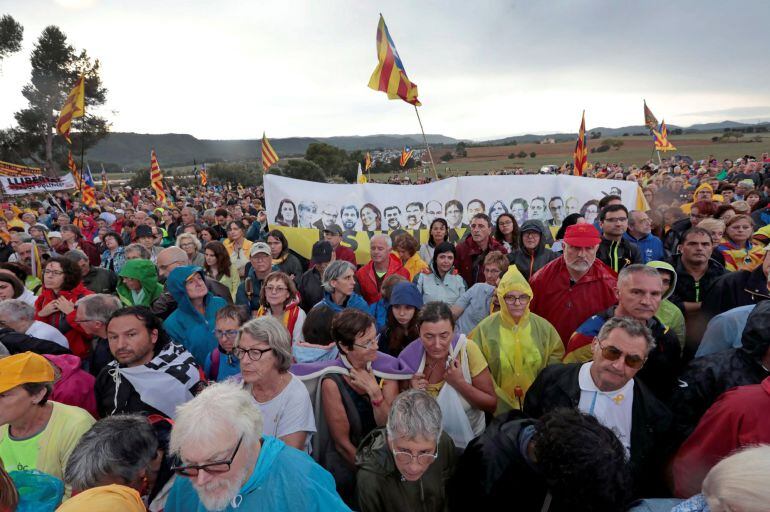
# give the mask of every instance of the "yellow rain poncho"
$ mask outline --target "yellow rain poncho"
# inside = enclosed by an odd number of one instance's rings
[[[74,512],[78,511],[99,512],[145,512],[146,508],[141,500],[138,492],[131,488],[124,486],[115,484],[92,488],[81,493],[66,502],[57,509],[57,512]]]
[[[545,319],[531,312],[528,305],[524,314],[517,323],[510,314],[504,300],[505,295],[513,291],[533,297],[533,292],[526,280],[513,264],[502,278],[496,290],[501,309],[482,320],[469,336],[480,348],[488,363],[494,381],[498,402],[496,415],[514,409],[521,409],[526,392],[540,371],[547,365],[560,363],[564,353],[564,346],[555,328]]]

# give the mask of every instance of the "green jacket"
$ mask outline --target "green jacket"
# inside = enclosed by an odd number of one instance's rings
[[[126,261],[119,274],[120,280],[117,286],[117,293],[122,303],[127,306],[137,305],[138,306],[150,306],[154,300],[162,294],[164,290],[163,286],[158,281],[157,270],[154,264],[150,260],[142,259],[133,259]],[[135,302],[134,297],[131,291],[121,279],[125,277],[135,279],[140,281],[144,295],[140,301]]]
[[[378,428],[369,433],[361,442],[356,453],[357,479],[357,496],[361,512],[409,511],[414,512],[440,512],[448,510],[448,502],[446,487],[455,470],[456,460],[454,443],[446,433],[442,432],[438,445],[438,457],[428,468],[421,478],[417,482],[402,481],[389,446],[384,428]]]

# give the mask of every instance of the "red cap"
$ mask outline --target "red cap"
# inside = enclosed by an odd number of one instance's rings
[[[592,224],[584,223],[582,224],[577,224],[567,227],[563,241],[563,242],[571,246],[578,247],[593,247],[599,245],[601,242],[601,238],[597,229]]]

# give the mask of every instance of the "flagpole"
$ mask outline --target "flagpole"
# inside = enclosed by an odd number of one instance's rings
[[[83,179],[82,179],[84,168],[84,158],[85,136],[85,122],[86,124],[85,116],[85,112],[82,117],[81,124],[81,168],[80,166],[81,173],[81,177],[78,189],[82,200],[82,185]]]
[[[421,130],[422,135],[427,149],[431,165],[435,179],[437,180],[439,179],[437,173],[430,148],[426,137],[417,106],[413,104]]]

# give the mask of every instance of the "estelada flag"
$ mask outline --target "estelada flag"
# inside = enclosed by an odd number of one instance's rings
[[[656,130],[658,126],[658,122],[656,118],[646,104],[646,100],[644,100],[644,116],[645,120],[644,122],[647,127],[651,130]]]
[[[86,167],[83,171],[82,194],[83,201],[87,206],[92,207],[96,207],[95,192],[95,184],[90,170],[90,166],[86,163]]]
[[[201,185],[205,187],[206,185],[207,187],[207,172],[205,167],[205,163],[203,163],[201,167],[200,172]]]
[[[675,151],[676,149],[668,139],[667,128],[663,119],[659,130],[653,130],[654,144],[656,151]]]
[[[405,146],[402,151],[400,158],[400,165],[401,167],[405,167],[413,155],[413,150],[410,148]]]
[[[69,137],[72,119],[84,116],[84,78],[82,75],[76,82],[74,87],[70,92],[60,112],[60,116],[56,124],[57,133],[61,135],[71,144],[70,135]]]
[[[156,195],[157,200],[162,203],[166,203],[166,194],[163,185],[162,178],[163,178],[154,148],[151,151],[151,162],[150,175],[151,185]]]
[[[581,123],[573,156],[574,164],[573,174],[581,177],[587,165],[587,152],[588,154],[585,132],[585,112],[583,111]]]
[[[410,81],[381,14],[376,37],[378,64],[371,77],[368,86],[373,90],[385,92],[389,99],[401,99],[416,106],[422,105],[417,98],[418,94],[418,86]]]
[[[262,146],[261,144],[262,158],[262,166],[264,172],[268,172],[269,168],[274,164],[279,161],[279,157],[271,145],[264,132],[263,131]]]
[[[80,190],[82,189],[82,178],[80,173],[77,168],[71,152],[70,150],[68,153],[68,167],[73,176],[74,181],[77,189]]]

